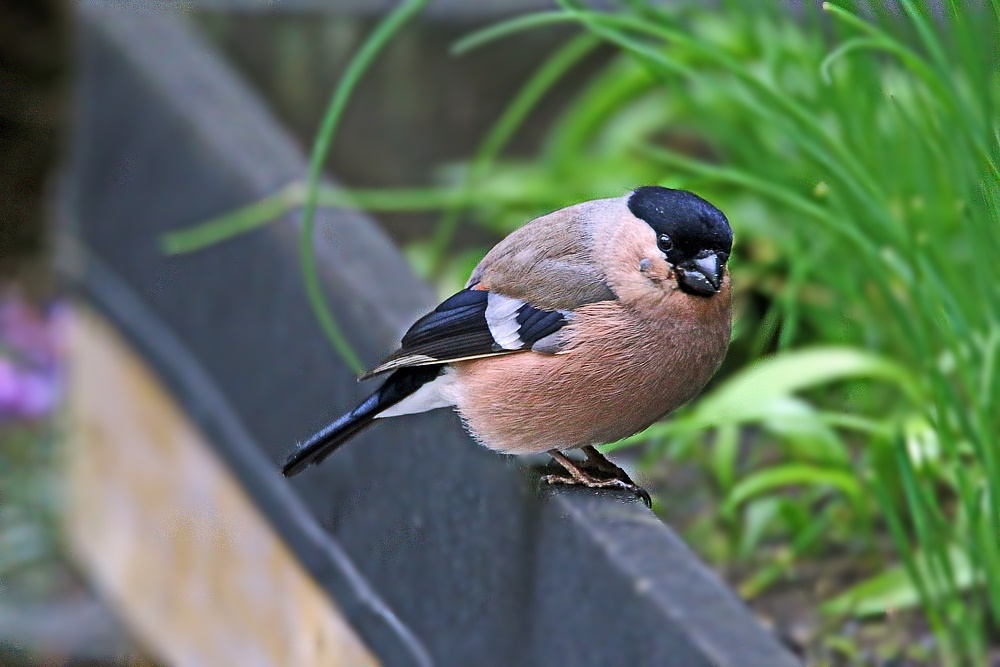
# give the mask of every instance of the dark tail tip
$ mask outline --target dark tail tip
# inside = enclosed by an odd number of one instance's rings
[[[310,466],[321,462],[352,437],[371,424],[373,420],[373,416],[355,417],[350,412],[336,422],[311,438],[298,449],[290,455],[282,467],[281,472],[286,477],[291,477],[301,472]],[[348,421],[344,425],[341,421]]]
[[[377,406],[377,396],[373,395],[358,407],[342,416],[325,428],[315,434],[290,455],[282,467],[281,472],[286,477],[294,476],[310,466],[321,462],[338,448],[371,424],[378,413]]]
[[[291,477],[303,471],[311,464],[311,460],[305,455],[302,448],[288,457],[281,469],[281,474],[286,477]]]
[[[377,415],[406,398],[425,384],[432,381],[440,374],[441,364],[409,368],[404,368],[394,371],[384,384],[353,410],[343,415],[328,426],[314,435],[291,454],[282,467],[281,472],[286,477],[294,476],[308,467],[319,463],[350,439],[372,424]]]

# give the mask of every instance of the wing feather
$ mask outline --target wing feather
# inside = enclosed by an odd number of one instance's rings
[[[433,311],[417,320],[402,338],[400,348],[365,375],[363,379],[403,367],[446,363],[531,350],[535,343],[558,332],[566,323],[571,315],[565,311],[539,309],[520,300],[490,291],[472,287],[461,291],[443,302]],[[558,346],[552,347],[550,337],[545,347],[546,354],[557,351]]]
[[[492,249],[474,270],[465,289],[442,302],[434,311],[419,319],[403,337],[400,348],[367,374],[365,378],[402,367],[447,363],[491,356],[529,351],[553,355],[562,351],[564,343],[559,332],[571,317],[574,309],[586,304],[617,299],[592,251],[605,223],[621,213],[622,199],[606,199],[573,206],[535,219],[512,233]]]

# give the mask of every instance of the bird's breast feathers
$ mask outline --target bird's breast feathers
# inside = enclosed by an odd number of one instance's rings
[[[486,446],[505,452],[520,454],[608,442],[632,435],[693,398],[709,380],[724,358],[730,335],[728,282],[723,291],[711,299],[694,300],[678,291],[678,302],[683,298],[683,306],[668,313],[640,313],[618,301],[597,302],[577,309],[561,333],[564,347],[559,355],[521,354],[456,363],[453,370],[457,379],[452,396],[469,430]]]

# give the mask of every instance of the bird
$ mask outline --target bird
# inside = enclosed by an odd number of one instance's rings
[[[560,473],[543,476],[543,483],[626,489],[650,505],[650,495],[594,447],[634,435],[696,397],[721,366],[731,337],[731,283],[727,266],[734,238],[729,222],[721,210],[693,192],[647,184],[618,197],[586,201],[542,215],[519,227],[491,249],[473,270],[465,287],[411,325],[395,351],[359,379],[387,376],[369,397],[299,445],[281,468],[288,477],[318,463],[377,420],[443,408],[456,409],[466,430],[483,446],[505,454],[522,455],[547,452],[560,467]],[[563,452],[580,448],[586,460],[575,460]]]

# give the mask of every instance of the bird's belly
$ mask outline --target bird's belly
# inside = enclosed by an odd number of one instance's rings
[[[581,320],[589,314],[576,315],[580,330],[597,333],[575,341],[565,353],[554,355],[528,353],[488,358],[455,364],[459,390],[455,403],[469,431],[485,446],[508,453],[525,454],[610,442],[636,433],[693,398],[714,373],[725,354],[729,331],[710,331],[676,322],[669,326],[656,326],[623,318],[610,319],[600,313],[592,324]]]

